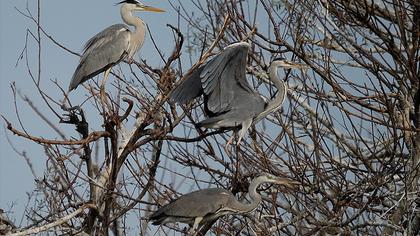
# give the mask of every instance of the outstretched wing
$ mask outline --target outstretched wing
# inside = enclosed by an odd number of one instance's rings
[[[208,96],[207,105],[208,109],[213,113],[222,113],[230,110],[236,107],[235,103],[239,101],[238,96],[245,94],[255,94],[255,91],[251,88],[246,79],[246,62],[249,48],[249,44],[244,42],[235,43],[228,46],[205,65],[203,70],[200,75],[204,93]]]
[[[82,57],[78,66],[74,73],[69,87],[69,91],[73,90],[80,84],[104,71],[110,67],[124,59],[127,55],[127,51],[129,47],[130,37],[130,32],[128,27],[123,24],[116,24],[107,28],[93,37],[85,44]]]
[[[202,88],[200,75],[204,67],[205,66],[202,66],[197,68],[190,72],[190,76],[189,74],[172,92],[170,97],[173,102],[176,102],[180,104],[184,104],[193,99],[201,95],[203,91]]]
[[[171,94],[171,100],[178,103],[183,104],[199,96],[204,93],[205,97],[206,109],[208,114],[218,114],[226,112],[238,106],[238,101],[240,101],[240,97],[245,96],[244,99],[250,99],[247,95],[251,94],[259,99],[259,95],[251,88],[246,79],[246,62],[249,48],[249,44],[244,42],[230,44],[218,54],[205,64],[195,69],[191,73]]]

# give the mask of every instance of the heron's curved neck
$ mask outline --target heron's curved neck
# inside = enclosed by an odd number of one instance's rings
[[[273,100],[269,101],[266,107],[262,113],[261,112],[257,118],[257,120],[258,120],[266,116],[270,113],[278,109],[283,103],[287,94],[287,87],[285,83],[278,76],[277,70],[279,66],[276,62],[274,62],[270,65],[269,70],[269,77],[270,79],[273,83],[277,90],[277,95]]]
[[[251,182],[251,183],[248,189],[248,192],[251,199],[251,201],[249,204],[240,202],[237,203],[240,205],[234,208],[240,209],[241,214],[242,213],[246,213],[251,212],[257,208],[261,202],[262,200],[261,195],[257,193],[257,188],[261,183],[261,182],[258,177]]]
[[[127,24],[135,27],[135,31],[131,33],[131,37],[130,48],[128,58],[132,58],[137,51],[141,48],[144,42],[145,36],[145,24],[140,18],[133,16],[132,11],[122,6],[121,10],[121,14],[123,21]]]
[[[121,16],[124,22],[127,24],[136,28],[136,30],[143,29],[144,31],[144,23],[140,18],[133,16],[132,11],[129,10],[123,7],[121,9]]]

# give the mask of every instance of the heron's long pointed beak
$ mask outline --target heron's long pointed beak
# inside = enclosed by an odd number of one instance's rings
[[[308,66],[304,64],[295,63],[287,60],[280,60],[282,61],[277,61],[277,65],[280,67],[287,69],[306,69],[310,66]]]
[[[143,11],[156,12],[165,12],[165,10],[149,6],[143,6],[139,7],[139,10]]]
[[[292,188],[295,186],[300,184],[301,183],[290,179],[284,178],[279,178],[279,177],[275,179],[275,183],[287,186],[287,187]]]

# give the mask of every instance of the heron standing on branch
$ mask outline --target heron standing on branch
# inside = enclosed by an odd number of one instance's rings
[[[243,203],[237,200],[231,192],[221,188],[212,188],[195,191],[184,195],[172,202],[160,208],[149,217],[153,225],[157,225],[177,222],[186,223],[192,226],[191,232],[195,232],[203,225],[208,222],[215,220],[224,215],[233,214],[242,214],[251,212],[257,208],[262,201],[262,197],[257,191],[258,186],[263,183],[268,183],[281,184],[290,187],[299,183],[290,179],[280,178],[269,174],[265,174],[253,179],[248,189],[251,202],[249,203]]]
[[[147,6],[140,2],[135,0],[126,0],[118,3],[118,4],[122,4],[120,10],[121,16],[126,25],[122,24],[116,24],[109,27],[94,36],[85,44],[82,57],[81,56],[80,62],[74,73],[69,87],[69,91],[76,89],[78,85],[99,74],[104,72],[104,78],[101,83],[100,89],[101,99],[104,97],[104,87],[109,75],[111,68],[116,64],[125,59],[131,61],[136,52],[142,47],[145,37],[145,31],[146,27],[144,22],[139,18],[132,15],[133,11],[165,12],[163,10],[149,6]],[[135,27],[135,31],[131,31],[127,25],[133,26]]]
[[[250,45],[245,42],[238,42],[230,45],[226,47],[218,54],[208,62],[192,71],[189,77],[182,81],[179,86],[175,89],[171,95],[172,101],[184,104],[197,97],[203,94],[204,96],[205,111],[209,118],[198,123],[198,125],[208,128],[217,128],[242,127],[239,133],[239,138],[237,144],[239,147],[241,141],[249,127],[254,123],[276,110],[283,104],[287,93],[287,87],[285,82],[278,77],[277,72],[277,67],[292,68],[293,66],[284,60],[276,60],[271,63],[269,69],[269,77],[272,82],[278,91],[277,95],[273,100],[269,101],[264,97],[255,91],[248,83],[246,77],[246,71],[247,57]],[[226,148],[233,140],[233,135],[226,144]]]

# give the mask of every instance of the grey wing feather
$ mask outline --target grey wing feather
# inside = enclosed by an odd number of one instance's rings
[[[203,69],[203,67],[199,67],[192,71],[190,75],[181,82],[173,91],[171,95],[171,100],[180,104],[184,104],[193,99],[201,95],[203,91],[202,88],[201,84],[200,75]]]
[[[207,104],[210,111],[214,113],[220,113],[225,112],[231,109],[235,106],[234,101],[238,101],[236,98],[237,94],[243,92],[254,94],[256,93],[249,85],[246,79],[246,61],[249,48],[249,44],[241,42],[243,43],[236,43],[228,46],[223,51],[210,61],[206,65],[201,75],[202,86],[205,94],[209,95]]]
[[[84,51],[79,64],[73,75],[69,88],[69,91],[75,89],[78,85],[104,71],[113,65],[121,61],[127,56],[127,52],[129,45],[130,35],[129,28],[123,24],[116,24],[107,28],[90,39],[84,46]]]
[[[196,125],[201,126],[208,128],[217,128],[232,127],[236,127],[242,124],[248,120],[255,117],[259,114],[264,111],[264,107],[265,103],[261,97],[255,96],[249,96],[243,92],[232,102],[234,107],[226,113],[218,114],[217,115],[201,121]]]
[[[215,213],[225,205],[234,196],[228,191],[223,189],[217,188],[210,189],[205,189],[193,192],[187,194],[182,196],[176,200],[162,207],[157,211],[150,216],[150,220],[157,222],[162,222],[163,218],[170,217],[181,217],[188,218],[203,217],[208,214]]]

